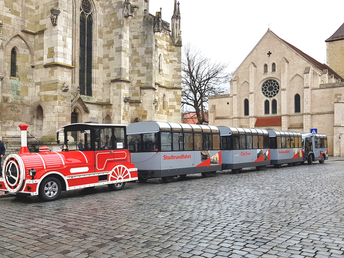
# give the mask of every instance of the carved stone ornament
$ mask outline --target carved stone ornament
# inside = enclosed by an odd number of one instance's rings
[[[60,10],[52,8],[50,11],[51,13],[51,17],[50,15],[51,21],[53,26],[56,26],[57,24],[57,20],[59,13],[60,15]]]
[[[132,17],[134,14],[136,8],[138,8],[137,6],[130,3],[129,0],[125,0],[123,4],[123,15],[125,18]]]
[[[161,13],[162,13],[160,8],[160,13],[157,13],[157,14],[154,20],[154,32],[161,32],[163,30]]]
[[[67,92],[69,89],[69,87],[66,82],[63,84],[62,91],[63,92]]]

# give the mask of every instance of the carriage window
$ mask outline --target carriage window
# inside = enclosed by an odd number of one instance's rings
[[[252,135],[247,135],[246,137],[247,149],[252,149],[253,141]]]
[[[171,137],[171,133],[169,132],[161,132],[161,151],[170,151],[172,150]]]
[[[287,136],[286,139],[286,147],[289,148],[291,147],[291,137]]]
[[[263,138],[264,143],[262,144],[264,144],[264,148],[267,149],[269,148],[269,136],[268,135],[264,135]]]
[[[281,139],[281,148],[286,148],[286,140],[284,136],[282,136]]]
[[[258,149],[258,137],[259,136],[255,135],[253,137],[253,149]]]
[[[179,151],[183,150],[183,133],[173,133],[173,150],[175,151]]]
[[[203,134],[203,150],[211,150],[212,148],[211,139],[210,134]]]
[[[213,150],[219,150],[220,148],[220,135],[218,134],[214,134],[212,135],[213,139]]]
[[[194,135],[194,150],[202,150],[203,145],[202,142],[203,142],[202,139],[202,134],[196,133]]]
[[[315,148],[319,148],[318,143],[318,138],[314,138]]]
[[[271,137],[270,140],[270,149],[276,149],[277,147],[277,137]]]
[[[244,135],[240,135],[240,149],[246,149],[247,148],[246,143],[246,136]]]
[[[293,139],[295,139],[295,143],[294,146],[295,148],[299,148],[299,137],[297,136]]]
[[[295,146],[295,137],[291,137],[291,148],[294,148]]]
[[[239,140],[239,135],[234,135],[233,138],[233,150],[239,150],[240,149]]]
[[[144,152],[151,151],[156,151],[158,147],[157,140],[158,138],[156,133],[144,133],[146,134],[142,134],[142,142],[138,144],[141,145],[142,145],[142,151],[146,151]]]
[[[222,137],[221,138],[221,149],[224,150],[231,150],[231,137],[229,136],[224,136]]]
[[[141,136],[142,135],[138,134],[136,135],[132,135],[128,136],[129,144],[128,142],[128,147],[130,152],[137,152],[142,151]]]
[[[281,148],[281,138],[279,135],[277,138],[277,148]]]
[[[75,150],[85,151],[91,149],[90,144],[90,131],[88,130],[84,130],[86,131],[70,131],[66,132],[66,136],[67,142],[63,143],[66,144],[68,144],[68,150],[72,151]]]
[[[126,148],[125,141],[125,132],[124,128],[114,128],[114,134],[113,138],[114,148],[117,149],[121,149]]]
[[[109,149],[110,150],[115,149],[115,137],[112,133],[112,128],[104,128],[100,129],[96,129],[95,132],[95,149],[98,150],[105,150]]]
[[[265,148],[264,147],[264,138],[261,134],[259,137],[259,145],[258,143],[259,149]]]
[[[184,150],[193,150],[193,134],[191,133],[184,133]]]

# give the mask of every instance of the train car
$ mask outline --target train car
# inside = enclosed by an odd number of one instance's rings
[[[222,126],[219,126],[221,141],[222,163],[222,169],[225,170],[230,169],[234,172],[237,172],[246,167],[255,167],[258,169],[270,164],[269,137],[268,132],[263,129],[254,129],[238,128]]]
[[[131,153],[132,159],[138,169],[138,177],[140,182],[144,182],[150,178],[161,178],[165,182],[171,182],[174,176],[185,177],[187,174],[200,173],[204,176],[221,169],[220,133],[217,127],[213,126],[160,122],[149,121],[130,124],[127,128],[128,141],[128,148]]]
[[[306,161],[311,165],[313,161],[319,161],[319,163],[323,164],[326,159],[327,161],[328,157],[328,144],[327,137],[325,134],[303,133],[302,134],[302,144],[304,156],[304,161]]]
[[[302,141],[302,137],[301,133],[286,131],[282,131],[272,130],[268,129],[269,136],[270,140],[270,152],[271,164],[275,166],[275,167],[279,167],[283,164],[291,164],[302,163],[304,162],[303,157]]]
[[[24,124],[20,125],[22,137],[22,146],[19,154],[9,154],[3,164],[3,174],[0,178],[0,191],[14,195],[21,196],[33,196],[38,195],[43,201],[52,201],[57,199],[62,191],[92,187],[102,185],[107,185],[112,190],[119,190],[123,188],[126,182],[137,180],[137,170],[131,160],[130,152],[126,148],[126,126],[120,125],[110,125],[86,123],[78,123],[64,126],[63,132],[57,134],[58,143],[60,143],[59,136],[63,133],[62,141],[63,147],[60,152],[50,152],[48,147],[41,146],[39,153],[30,153],[27,146],[27,127],[29,126]]]

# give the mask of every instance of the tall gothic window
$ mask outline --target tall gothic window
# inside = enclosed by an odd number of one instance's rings
[[[275,72],[276,70],[276,64],[274,63],[272,63],[272,72]]]
[[[277,102],[274,98],[272,101],[272,114],[277,114]]]
[[[91,4],[89,0],[83,0],[81,5],[80,24],[80,53],[79,66],[80,64],[79,73],[79,78],[80,94],[85,95],[92,96],[92,31],[93,23],[92,12],[92,8]]]
[[[264,107],[264,111],[266,112],[263,112],[267,115],[270,114],[270,105],[269,100],[265,100]]]
[[[300,113],[301,111],[300,99],[300,95],[298,94],[296,94],[294,98],[294,101],[295,113]]]
[[[267,73],[268,71],[268,65],[266,64],[264,64],[264,73]]]
[[[16,77],[17,61],[17,53],[15,48],[12,48],[11,53],[11,67],[10,76],[12,77]]]
[[[250,100],[246,99],[244,101],[244,116],[249,116],[249,101]]]

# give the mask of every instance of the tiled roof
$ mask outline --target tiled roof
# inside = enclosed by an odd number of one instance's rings
[[[344,22],[335,33],[324,42],[328,42],[344,39]]]
[[[281,117],[266,117],[262,118],[257,118],[255,125],[255,127],[259,127],[276,126],[280,126],[282,125],[282,121]]]
[[[299,54],[304,58],[311,63],[316,67],[321,70],[325,70],[327,69],[329,74],[333,74],[336,79],[341,79],[339,80],[344,81],[344,79],[338,74],[328,66],[319,62],[313,58],[303,52],[302,51],[286,41],[279,37],[274,33],[270,30],[271,33],[273,34],[282,41]],[[342,27],[344,28],[343,25]]]

